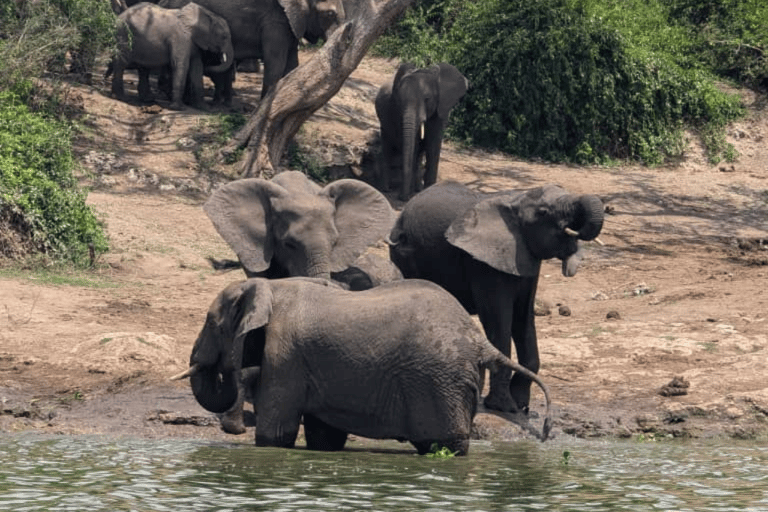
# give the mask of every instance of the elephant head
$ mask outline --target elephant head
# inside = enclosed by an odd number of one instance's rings
[[[374,188],[358,180],[344,179],[333,182],[322,188],[311,181],[300,171],[286,171],[269,181],[259,178],[241,179],[220,187],[204,205],[204,209],[219,233],[235,252],[249,276],[260,274],[271,277],[304,276],[330,279],[330,273],[347,269],[368,246],[385,236],[394,222],[394,213],[385,197]]]
[[[604,207],[602,201],[595,195],[573,195],[553,184],[516,194],[500,193],[480,201],[452,223],[446,232],[446,238],[451,244],[464,250],[475,258],[502,272],[523,277],[537,276],[540,261],[556,257],[562,260],[562,274],[570,278],[577,272],[581,257],[577,240],[594,240],[602,228]]]
[[[320,38],[327,39],[333,32],[345,19],[345,13],[343,3],[339,0],[278,0],[283,8],[289,21],[293,33],[298,40],[304,38],[312,44],[317,43]]]
[[[264,333],[262,327],[268,323],[272,308],[271,289],[267,281],[256,279],[231,284],[216,297],[209,310],[204,326],[195,342],[190,359],[190,366],[186,371],[172,378],[177,379],[189,377],[193,394],[200,405],[211,412],[222,413],[229,409],[236,403],[238,396],[238,382],[241,366],[246,365],[252,368],[259,368],[264,345]],[[244,355],[244,348],[248,337],[248,346],[255,349]]]
[[[178,17],[182,25],[189,31],[192,40],[201,50],[218,55],[220,64],[206,67],[207,72],[219,73],[228,70],[234,61],[234,51],[229,26],[225,20],[204,7],[194,3],[189,3],[178,10]]]

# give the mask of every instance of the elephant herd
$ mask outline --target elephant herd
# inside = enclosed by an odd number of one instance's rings
[[[381,87],[374,103],[381,128],[382,156],[374,186],[355,179],[341,179],[321,187],[298,171],[284,171],[270,180],[254,178],[236,180],[215,190],[204,205],[204,211],[238,260],[211,260],[215,268],[242,267],[248,279],[229,285],[214,299],[192,351],[189,368],[174,378],[189,378],[195,399],[205,408],[220,415],[223,430],[235,434],[244,433],[243,404],[250,399],[256,412],[256,445],[293,447],[302,421],[308,449],[341,450],[349,434],[409,441],[421,454],[438,445],[466,455],[472,422],[479,408],[486,370],[490,370],[490,390],[481,405],[496,412],[528,414],[532,382],[543,388],[547,406],[540,439],[547,439],[551,426],[549,391],[536,374],[540,365],[534,317],[534,302],[542,260],[559,258],[564,276],[574,276],[582,259],[580,241],[595,240],[603,225],[603,204],[597,196],[571,194],[555,185],[485,195],[453,182],[437,182],[442,137],[450,112],[471,86],[457,68],[444,62],[422,69],[406,63],[398,68],[391,82]],[[260,58],[264,68],[262,96],[298,64],[298,40],[326,37],[345,19],[343,0],[160,0],[156,3],[112,0],[118,19],[118,53],[111,64],[113,94],[123,96],[123,71],[130,66],[139,69],[139,97],[150,98],[149,71],[157,70],[169,77],[171,106],[180,109],[184,101],[201,105],[203,74],[212,77],[218,100],[230,102],[236,62]],[[395,186],[404,205],[398,215],[382,192]],[[366,251],[381,239],[389,245],[389,259]],[[511,361],[513,343],[518,362]],[[482,330],[471,319],[477,314]]]
[[[256,178],[238,180],[215,189],[203,209],[239,259],[219,266],[241,266],[249,279],[230,284],[214,299],[192,351],[189,368],[175,378],[189,378],[194,396],[205,409],[220,414],[223,429],[232,433],[244,433],[243,408],[246,397],[254,403],[257,446],[293,447],[302,420],[308,449],[342,450],[349,434],[407,441],[423,454],[436,444],[462,454],[467,453],[472,422],[481,404],[485,369],[491,373],[490,391],[483,402],[485,408],[503,413],[528,413],[532,382],[543,388],[547,406],[540,438],[546,440],[551,427],[550,394],[537,375],[539,361],[533,305],[542,260],[560,258],[564,276],[574,276],[582,259],[580,240],[595,240],[603,225],[603,204],[595,195],[573,195],[556,185],[484,195],[455,182],[439,182],[418,193],[396,214],[383,194],[363,181],[342,178],[321,188],[299,171],[284,171],[271,180]],[[389,259],[365,251],[382,238],[389,246]],[[479,314],[482,330],[472,321],[471,314]],[[519,362],[510,360],[512,342]]]

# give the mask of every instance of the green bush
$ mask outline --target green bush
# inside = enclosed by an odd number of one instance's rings
[[[692,53],[693,44],[686,29],[667,24],[669,9],[656,0],[613,2],[606,0],[480,0],[473,2],[446,0],[432,4],[431,10],[415,7],[382,41],[378,51],[397,50],[400,57],[420,64],[447,60],[457,66],[469,79],[472,87],[453,112],[448,134],[472,144],[493,148],[527,157],[538,157],[553,161],[598,162],[616,158],[639,160],[650,165],[681,154],[683,128],[696,128],[703,135],[713,162],[734,153],[724,140],[724,126],[743,113],[738,100],[719,91],[708,71]],[[404,36],[403,44],[396,46],[390,39]],[[430,20],[440,19],[438,30]]]
[[[90,250],[99,255],[107,250],[107,242],[100,223],[85,202],[85,193],[78,188],[73,173],[75,165],[71,149],[71,130],[66,124],[31,112],[15,93],[0,93],[0,222],[0,231],[5,231],[5,239],[9,238],[8,232],[15,231],[15,238],[23,240],[23,244],[46,255],[53,260],[66,260],[82,267],[90,263]],[[7,257],[19,256],[13,253],[0,255]]]

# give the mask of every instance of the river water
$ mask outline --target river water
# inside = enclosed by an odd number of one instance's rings
[[[753,511],[768,512],[768,445],[756,443],[588,441],[563,438],[548,442],[491,443],[474,441],[468,457],[444,458],[420,457],[408,452],[402,444],[386,442],[371,448],[328,453],[176,440],[113,439],[102,437],[45,437],[25,435],[0,436],[0,510],[7,511],[297,511],[356,510],[505,511]]]

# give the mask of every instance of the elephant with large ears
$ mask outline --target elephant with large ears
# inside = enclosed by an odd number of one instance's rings
[[[138,67],[140,76],[138,92],[142,101],[150,101],[149,71],[170,66],[172,79],[171,108],[181,109],[185,88],[188,80],[191,91],[190,103],[197,107],[203,107],[203,70],[202,52],[208,52],[220,55],[221,64],[208,66],[207,70],[214,73],[225,72],[232,66],[234,53],[232,39],[227,21],[196,3],[190,3],[179,9],[166,9],[150,3],[139,3],[128,8],[118,16],[117,31],[118,53],[112,63],[112,92],[118,97],[124,97],[123,71],[128,67]]]
[[[595,195],[573,195],[555,184],[522,191],[508,191],[484,195],[455,182],[441,182],[414,196],[404,207],[390,235],[390,257],[406,278],[421,278],[437,283],[455,296],[471,314],[477,314],[491,343],[509,357],[513,340],[519,363],[533,372],[538,372],[540,363],[534,319],[534,301],[542,261],[551,258],[562,259],[562,274],[569,277],[576,273],[582,258],[579,240],[595,240],[602,228],[604,213],[603,202]],[[522,373],[516,373],[510,381],[509,369],[503,368],[491,374],[490,391],[484,402],[489,409],[527,412],[530,398],[530,378]]]
[[[258,58],[263,62],[264,73],[261,97],[265,96],[278,80],[298,66],[298,41],[303,38],[314,44],[321,38],[327,39],[338,26],[346,20],[342,0],[195,0],[200,4],[225,19],[229,25],[234,45],[235,57],[238,61]],[[216,85],[217,93],[227,103],[231,101],[233,75],[230,70],[219,75],[212,74],[212,79]],[[191,0],[160,0],[159,6],[179,8]]]
[[[304,276],[342,281],[353,289],[368,288],[372,280],[355,266],[360,264],[359,256],[370,246],[387,235],[395,221],[395,214],[386,198],[372,186],[357,180],[347,179],[337,180],[321,188],[299,171],[286,171],[269,180],[254,178],[236,180],[217,189],[204,205],[204,210],[221,236],[231,246],[248,277],[264,277],[272,279],[284,277]],[[221,418],[224,431],[237,434],[245,431],[242,407],[245,398],[242,393],[239,402]]]
[[[378,181],[382,190],[389,190],[390,181],[400,183],[400,200],[406,200],[415,193],[436,182],[443,134],[451,110],[466,93],[469,86],[468,80],[452,64],[442,63],[418,70],[413,64],[405,63],[398,68],[392,82],[382,86],[375,101],[376,112],[380,121],[383,159],[383,168],[379,171]],[[421,171],[421,155],[425,155],[426,164],[425,171]],[[391,181],[391,173],[399,177]]]
[[[421,454],[427,453],[434,442],[462,455],[468,453],[471,425],[478,408],[482,383],[481,370],[505,366],[523,373],[543,388],[547,407],[541,440],[546,439],[551,428],[550,401],[546,386],[533,373],[508,359],[492,346],[457,300],[435,284],[420,280],[404,280],[357,292],[346,291],[325,280],[298,278],[271,280],[256,278],[229,285],[213,301],[203,327],[193,347],[189,369],[174,378],[190,377],[192,390],[199,404],[211,412],[227,411],[237,399],[237,369],[244,366],[258,369],[252,391],[257,408],[256,446],[294,447],[302,416],[308,449],[342,450],[349,433],[369,438],[409,440]]]

